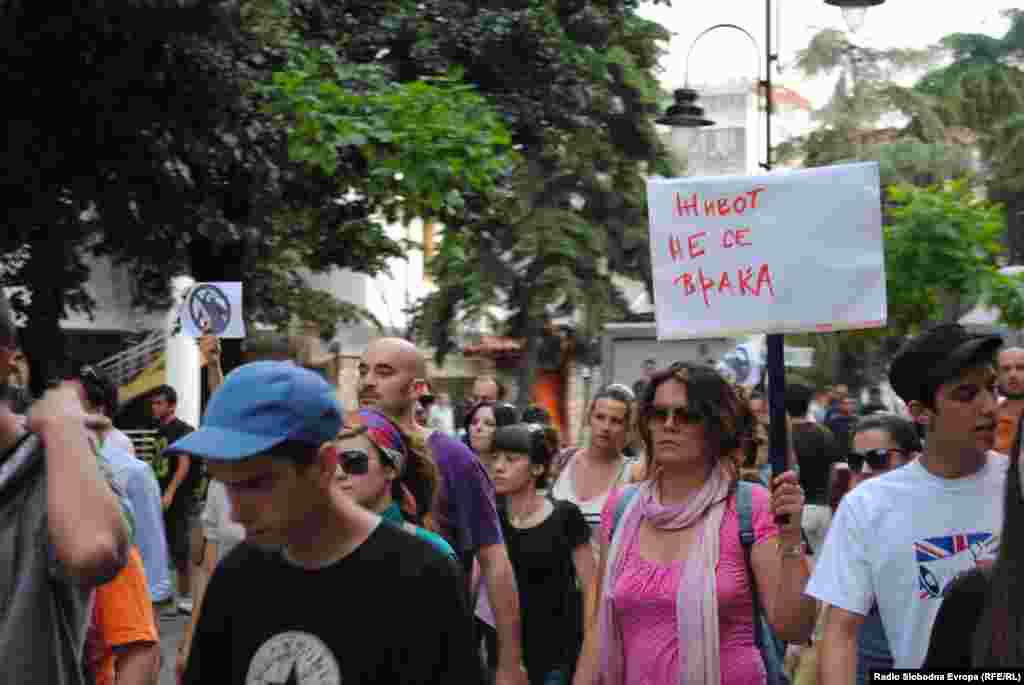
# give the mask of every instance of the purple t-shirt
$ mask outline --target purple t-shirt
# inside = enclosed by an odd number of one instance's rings
[[[441,478],[435,503],[434,515],[439,531],[455,549],[467,574],[471,572],[473,558],[480,547],[504,543],[500,522],[496,507],[494,485],[482,464],[465,444],[440,431],[434,431],[427,440],[427,447],[439,469]]]

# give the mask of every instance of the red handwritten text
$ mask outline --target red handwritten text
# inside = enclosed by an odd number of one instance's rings
[[[711,300],[714,295],[724,295],[760,297],[764,294],[774,297],[773,278],[768,264],[763,264],[757,270],[756,279],[753,266],[736,268],[735,283],[732,279],[732,272],[724,270],[718,278],[713,278],[699,269],[694,273],[683,273],[674,280],[674,284],[680,286],[687,297],[695,294],[699,291],[707,308],[711,308]]]
[[[738,228],[736,229],[728,229],[723,233],[722,240],[722,247],[728,249],[736,247],[748,247],[753,245],[749,241],[748,236],[751,230],[747,228]]]
[[[719,216],[742,215],[748,211],[758,210],[759,195],[767,189],[763,187],[757,187],[753,189],[737,194],[719,198],[703,198],[696,192],[685,196],[677,192],[673,194],[674,208],[674,214],[678,217]]]

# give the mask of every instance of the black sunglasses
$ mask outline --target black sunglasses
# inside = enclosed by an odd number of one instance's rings
[[[884,469],[889,467],[891,463],[891,456],[894,454],[902,456],[907,455],[904,450],[893,448],[878,448],[860,452],[851,449],[848,456],[848,465],[853,473],[857,473],[861,471],[865,462],[874,470]]]
[[[649,415],[651,419],[661,424],[666,424],[671,416],[674,420],[674,424],[682,424],[694,425],[704,422],[705,416],[701,412],[691,409],[686,406],[676,406],[668,407],[655,405],[651,409]]]
[[[339,466],[349,475],[363,475],[367,473],[369,468],[369,456],[366,451],[358,450],[344,450],[339,457]]]

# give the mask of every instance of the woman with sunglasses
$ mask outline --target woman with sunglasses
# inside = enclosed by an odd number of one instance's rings
[[[814,627],[816,602],[802,595],[810,572],[801,536],[803,496],[795,473],[788,471],[775,479],[773,492],[752,484],[752,523],[755,537],[751,552],[751,578],[740,537],[740,523],[735,501],[736,455],[750,438],[751,424],[745,402],[725,379],[709,366],[679,362],[651,377],[639,402],[639,430],[646,446],[647,480],[631,488],[626,504],[619,509],[625,490],[611,496],[602,512],[598,610],[591,615],[575,685],[669,684],[754,685],[766,683],[766,669],[755,641],[753,595],[755,591],[779,640],[804,643]],[[776,523],[774,516],[789,515],[785,523]]]
[[[386,521],[404,528],[411,533],[427,541],[455,561],[456,557],[453,549],[441,536],[416,525],[427,511],[437,483],[436,465],[407,449],[399,429],[388,419],[376,411],[364,409],[355,415],[356,425],[342,430],[334,444],[339,454],[339,484],[341,489],[366,508],[378,514]],[[422,493],[415,497],[414,492]]]
[[[850,473],[850,489],[870,478],[877,476],[909,463],[923,450],[914,422],[894,414],[874,414],[860,420],[853,430],[852,447],[847,459]],[[869,682],[871,669],[892,669],[894,662],[878,609],[875,605],[866,617],[860,629],[858,643],[857,684],[863,685]]]

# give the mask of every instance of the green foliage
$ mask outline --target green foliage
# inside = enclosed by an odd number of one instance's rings
[[[1007,242],[1009,249],[1008,262],[1017,264],[1024,260],[1024,135],[1021,112],[1024,108],[1024,71],[1021,60],[1024,55],[1024,12],[1014,8],[1003,13],[1011,20],[1009,30],[1000,38],[979,34],[951,34],[940,41],[948,61],[944,66],[931,70],[908,91],[908,100],[916,100],[917,105],[907,110],[922,135],[934,139],[945,128],[969,128],[977,138],[977,145],[983,164],[983,180],[988,187],[989,195],[1005,203],[1008,215]]]
[[[522,147],[521,159],[504,187],[486,204],[473,197],[467,200],[467,221],[447,221],[439,252],[429,267],[439,290],[425,298],[415,310],[416,331],[434,346],[439,360],[454,347],[457,330],[463,323],[492,319],[494,311],[507,311],[498,328],[527,341],[527,357],[520,380],[520,393],[530,387],[535,359],[534,341],[551,318],[577,314],[583,338],[597,336],[606,318],[623,314],[625,306],[611,276],[618,273],[651,284],[644,177],[652,169],[671,174],[670,159],[651,121],[661,95],[654,73],[667,32],[660,26],[636,16],[631,4],[535,0],[495,16],[485,10],[469,10],[470,19],[447,36],[460,38],[458,46],[442,42],[437,51],[467,54],[465,77],[498,103],[513,131],[513,141]]]
[[[514,163],[510,134],[496,110],[463,79],[459,69],[452,69],[448,74],[404,83],[393,81],[385,65],[348,63],[331,46],[310,44],[293,35],[288,38],[288,61],[259,92],[267,101],[266,109],[287,132],[290,159],[305,163],[338,180],[340,189],[351,187],[371,198],[384,211],[400,208],[407,217],[459,214],[465,207],[462,190],[490,195]],[[355,174],[338,174],[345,148],[355,149],[362,161]]]
[[[999,302],[1003,322],[1016,328],[1024,324],[1024,291],[1020,290],[1024,281],[999,273],[997,260],[1005,251],[1000,239],[1005,229],[1005,216],[1002,207],[977,198],[966,182],[959,181],[926,188],[904,185],[889,188],[890,222],[884,228],[890,328],[909,333],[928,321],[955,320],[977,301]]]
[[[808,46],[797,53],[796,67],[809,77],[838,74],[837,85],[830,100],[825,107],[815,113],[815,117],[825,126],[837,128],[869,128],[874,126],[882,116],[895,109],[890,88],[894,78],[902,72],[924,68],[933,63],[937,55],[937,48],[930,48],[921,50],[898,48],[878,50],[857,45],[851,42],[846,33],[835,29],[823,29],[814,36]]]

